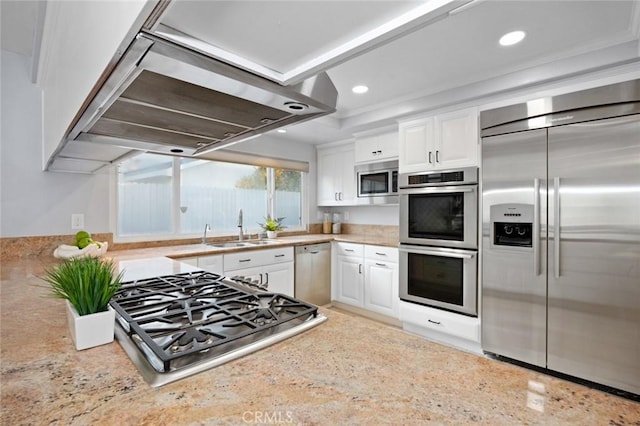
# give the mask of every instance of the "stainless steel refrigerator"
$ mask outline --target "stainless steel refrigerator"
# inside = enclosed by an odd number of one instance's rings
[[[482,138],[482,300],[481,311],[482,345],[484,351],[640,395],[640,80],[627,82],[483,112],[481,116]]]

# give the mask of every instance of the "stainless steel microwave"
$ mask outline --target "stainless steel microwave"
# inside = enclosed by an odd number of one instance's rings
[[[364,164],[355,166],[357,182],[357,192],[358,204],[398,204],[398,160],[384,162]]]

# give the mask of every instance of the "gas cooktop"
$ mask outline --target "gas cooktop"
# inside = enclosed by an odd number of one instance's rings
[[[116,338],[150,385],[159,386],[217,366],[268,346],[311,328],[325,321],[326,317],[319,312],[317,307],[283,294],[260,291],[250,287],[251,283],[240,279],[229,279],[202,270],[123,283],[122,288],[109,303],[116,313]]]

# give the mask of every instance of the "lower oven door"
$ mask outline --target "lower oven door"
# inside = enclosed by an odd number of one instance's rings
[[[406,301],[444,309],[472,316],[477,316],[477,251],[467,250],[406,245],[401,244],[399,249],[400,263],[400,287],[399,291],[400,299]]]

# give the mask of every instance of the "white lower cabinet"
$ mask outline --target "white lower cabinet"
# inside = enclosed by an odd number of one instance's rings
[[[189,264],[190,265],[196,267],[198,266],[198,257],[190,257],[186,258],[181,258],[175,259],[183,263]]]
[[[223,264],[223,255],[210,255],[208,256],[204,256],[181,258],[175,259],[181,262],[197,267],[208,272],[211,272],[220,275],[222,275],[224,271]]]
[[[377,261],[365,259],[365,289],[364,308],[378,312],[385,315],[397,318],[398,314],[398,264],[384,263]]]
[[[225,253],[223,262],[224,266],[224,275],[228,277],[241,276],[253,281],[261,285],[266,285],[269,292],[281,293],[293,297],[294,295],[294,258],[293,247],[280,248],[263,250],[255,250],[226,254]]]
[[[263,269],[265,276],[265,282],[268,286],[268,291],[285,294],[292,297],[294,296],[294,262],[287,262],[285,263],[268,265],[264,265]]]
[[[197,266],[203,270],[221,275],[223,275],[224,271],[223,264],[223,255],[211,255],[207,256],[198,256],[198,262]]]
[[[334,255],[332,270],[332,298],[336,301],[382,314],[392,318],[398,318],[398,252],[396,248],[339,242],[335,242],[333,251]]]
[[[362,257],[345,256],[339,255],[335,264],[336,288],[336,293],[335,300],[352,305],[360,307],[364,306],[363,297],[363,292],[364,276],[362,272]]]
[[[480,320],[476,317],[472,317],[408,302],[400,301],[399,316],[405,330],[444,344],[472,352],[481,354],[482,350],[480,346]]]

